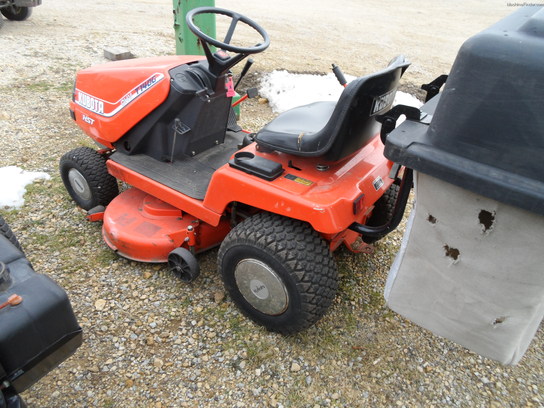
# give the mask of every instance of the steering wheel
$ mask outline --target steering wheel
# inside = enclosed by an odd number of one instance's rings
[[[202,42],[203,47],[212,72],[217,75],[224,72],[249,55],[264,51],[270,45],[270,39],[266,31],[258,24],[247,17],[235,12],[229,10],[213,7],[199,7],[189,11],[186,16],[186,23],[188,27]],[[223,15],[231,18],[231,22],[225,38],[222,42],[211,37],[204,33],[194,22],[195,17],[202,14],[210,14]],[[261,36],[262,41],[250,47],[241,47],[230,44],[237,25],[240,21],[257,32]],[[210,49],[210,45],[214,46],[221,50],[232,52],[238,54],[230,58],[226,53],[212,53]]]

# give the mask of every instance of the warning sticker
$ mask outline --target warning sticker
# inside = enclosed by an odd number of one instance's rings
[[[379,176],[373,181],[373,185],[376,191],[377,191],[382,187],[384,183],[382,178]]]
[[[292,174],[288,174],[284,177],[295,182],[308,186],[312,185],[313,183],[312,181],[299,177]]]

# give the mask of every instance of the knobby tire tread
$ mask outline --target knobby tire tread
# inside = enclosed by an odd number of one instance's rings
[[[291,334],[309,327],[321,318],[333,302],[338,286],[337,271],[335,262],[325,241],[307,224],[297,220],[291,219],[268,213],[260,213],[247,219],[231,231],[221,247],[218,256],[221,266],[221,260],[228,249],[237,245],[255,245],[277,258],[293,272],[297,281],[296,285],[302,299],[302,317],[296,325],[274,330],[284,334]],[[242,310],[247,316],[252,317]]]
[[[106,159],[96,151],[89,147],[79,147],[67,153],[61,158],[60,163],[61,170],[65,164],[71,166],[76,163],[82,169],[95,196],[95,204],[92,206],[101,205],[106,206],[114,198],[118,195],[118,187],[116,179],[107,172],[106,163]]]

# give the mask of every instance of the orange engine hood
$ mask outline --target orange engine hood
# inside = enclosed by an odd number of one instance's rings
[[[169,94],[170,86],[169,70],[180,65],[198,61],[204,58],[200,56],[167,56],[161,57],[134,59],[112,62],[91,67],[78,72],[75,85],[73,99],[70,103],[70,108],[75,114],[75,119],[79,126],[91,137],[102,145],[109,147],[130,129],[145,117],[165,100]]]

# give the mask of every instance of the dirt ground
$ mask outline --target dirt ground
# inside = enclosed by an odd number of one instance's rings
[[[106,47],[126,47],[138,58],[175,53],[172,2],[155,0],[45,0],[25,22],[5,22],[0,33],[0,166],[17,165],[25,169],[48,172],[53,179],[31,186],[22,210],[1,212],[13,227],[36,269],[52,277],[67,290],[85,335],[85,342],[75,355],[24,394],[31,407],[113,406],[164,407],[240,407],[465,406],[492,407],[543,406],[542,327],[519,367],[503,367],[429,333],[392,313],[384,304],[382,292],[388,270],[402,237],[402,228],[376,245],[376,254],[354,256],[343,250],[335,256],[341,272],[340,290],[332,310],[319,324],[300,335],[288,338],[265,332],[243,318],[225,296],[216,270],[214,250],[199,257],[203,274],[191,287],[177,282],[163,266],[140,264],[117,257],[102,242],[99,224],[86,222],[83,215],[69,199],[58,174],[58,159],[71,148],[92,144],[69,118],[68,105],[76,70],[106,61],[102,53]],[[384,67],[395,55],[403,54],[413,63],[403,78],[404,86],[413,89],[449,70],[463,41],[515,10],[505,0],[467,1],[423,0],[413,1],[346,0],[334,3],[322,0],[216,1],[216,6],[237,10],[261,24],[272,38],[269,49],[255,57],[254,73],[285,69],[295,72],[328,73],[333,62],[341,66],[346,73],[359,76]],[[251,101],[243,110],[243,125],[254,130],[273,115],[267,107]]]
[[[384,66],[395,55],[404,54],[413,62],[404,80],[417,83],[429,80],[448,71],[463,41],[514,10],[503,0],[476,1],[472,0],[449,2],[445,1],[421,0],[416,3],[394,0],[385,2],[376,0],[365,1],[350,0],[334,3],[323,0],[276,0],[272,2],[241,0],[236,2],[216,1],[218,7],[233,8],[260,23],[268,32],[272,40],[270,48],[256,58],[255,70],[287,69],[293,71],[328,72],[332,62],[342,66],[345,72],[355,75],[368,73]],[[34,44],[49,44],[42,49],[63,59],[71,59],[76,66],[102,62],[102,49],[106,46],[125,46],[138,56],[147,56],[174,53],[173,21],[170,3],[156,0],[138,1],[116,1],[114,7],[110,1],[75,1],[46,1],[36,9],[32,19],[22,24],[6,24],[2,31],[2,37],[32,35]],[[16,58],[18,53],[24,53],[27,49],[16,49],[18,42],[10,42],[2,53]],[[9,71],[3,74],[0,80],[4,83],[9,79]],[[32,27],[30,31],[22,29],[25,25]]]

